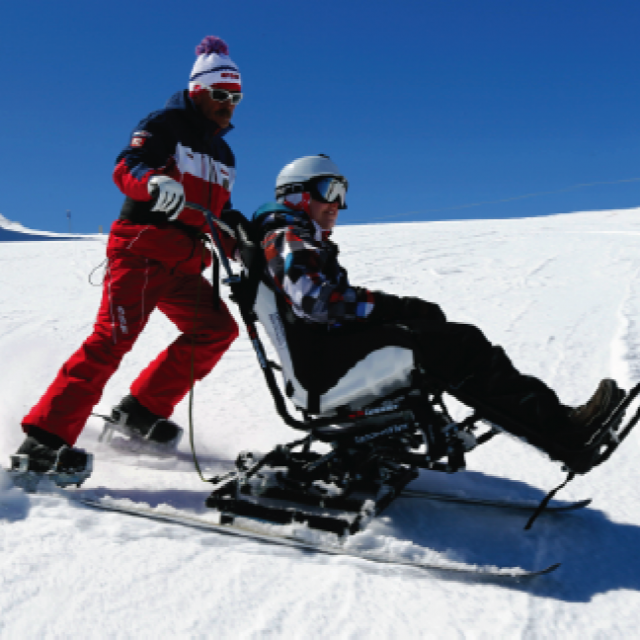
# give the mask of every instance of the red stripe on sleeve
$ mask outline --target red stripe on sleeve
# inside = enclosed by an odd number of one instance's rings
[[[130,172],[126,164],[125,159],[122,159],[115,168],[113,174],[113,180],[120,190],[127,196],[135,200],[142,201],[150,201],[151,197],[148,191],[148,183],[150,178],[157,173],[150,169],[141,180],[134,177]]]

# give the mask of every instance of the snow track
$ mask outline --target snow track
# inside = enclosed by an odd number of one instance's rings
[[[640,500],[638,496],[638,436],[634,433],[609,463],[569,485],[560,499],[594,498],[591,507],[577,512],[544,516],[529,533],[522,530],[528,515],[438,502],[399,500],[351,544],[399,558],[417,557],[480,565],[542,567],[561,560],[562,568],[539,581],[519,584],[473,583],[463,579],[440,579],[406,568],[375,566],[348,558],[316,556],[86,509],[49,495],[27,495],[10,487],[0,472],[0,637],[99,637],[168,636],[275,637],[634,637],[640,622]],[[586,213],[520,220],[359,226],[339,228],[335,234],[353,283],[407,295],[418,295],[441,304],[450,320],[478,324],[493,342],[502,344],[520,369],[549,381],[566,404],[583,403],[603,376],[616,376],[627,387],[640,378],[640,210]],[[85,278],[104,258],[103,242],[0,243],[0,425],[0,454],[6,459],[22,440],[18,422],[91,329],[101,290],[89,286]],[[264,451],[293,436],[276,415],[247,340],[243,335],[213,373],[196,388],[195,413],[197,451],[208,474],[224,472],[241,449]],[[92,417],[78,444],[96,453],[96,472],[79,493],[96,498],[104,496],[207,516],[202,503],[210,490],[192,470],[186,437],[176,458],[158,459],[133,450],[121,441],[111,448],[96,443],[103,421]],[[425,472],[411,487],[474,496],[538,500],[563,477],[558,467],[517,441],[501,436],[468,457],[469,472],[450,476]],[[104,412],[125,393],[132,378],[177,332],[156,312],[141,339],[107,387],[97,411]],[[175,419],[184,426],[188,424],[186,402],[178,407]],[[465,409],[455,404],[453,413],[459,417]]]

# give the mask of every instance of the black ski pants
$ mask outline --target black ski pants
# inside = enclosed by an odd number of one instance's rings
[[[396,346],[412,349],[419,364],[436,385],[465,404],[479,410],[482,416],[506,430],[544,449],[551,447],[559,436],[569,435],[571,429],[568,417],[569,408],[562,405],[555,392],[537,378],[520,373],[500,346],[492,345],[477,326],[441,321],[417,321],[408,326],[380,324],[361,324],[332,329],[312,327],[298,322],[287,331],[290,346],[294,354],[294,368],[301,383],[311,392],[322,394],[331,388],[355,365],[373,351],[388,346]]]

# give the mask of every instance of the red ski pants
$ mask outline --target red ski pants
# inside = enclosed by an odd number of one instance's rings
[[[208,374],[238,335],[237,325],[223,302],[217,312],[212,306],[212,285],[201,275],[177,275],[160,262],[128,253],[110,257],[104,283],[102,300],[93,332],[63,366],[45,394],[22,421],[23,428],[33,425],[55,434],[71,445],[76,442],[93,408],[100,400],[104,387],[145,326],[152,311],[158,307],[183,333],[142,371],[131,387],[131,392],[147,409],[163,417],[169,417],[175,406],[189,391],[191,376],[198,381]]]

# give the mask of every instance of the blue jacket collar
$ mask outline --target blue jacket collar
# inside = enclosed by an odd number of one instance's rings
[[[235,127],[230,123],[226,128],[222,128],[216,123],[206,118],[197,107],[188,94],[187,89],[176,93],[170,97],[165,106],[168,109],[176,109],[185,111],[194,122],[209,135],[213,135],[223,137]]]

